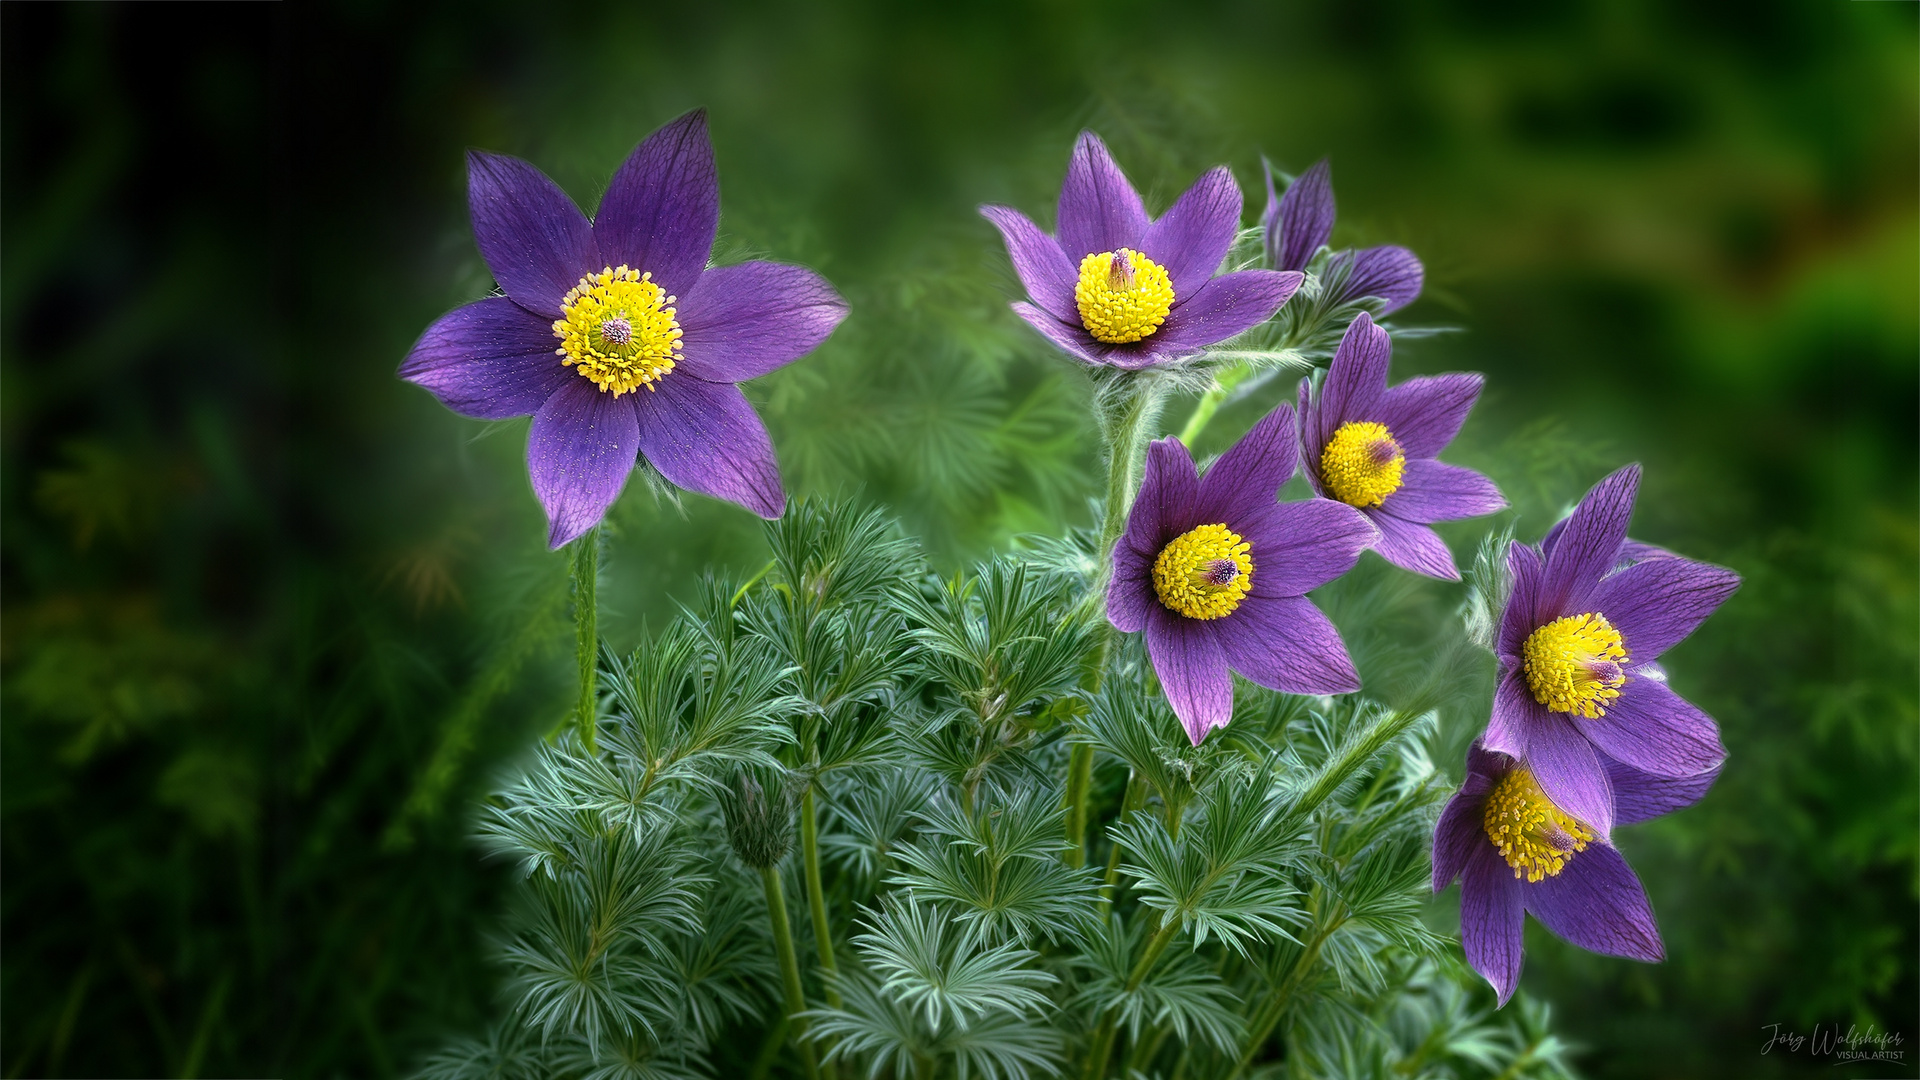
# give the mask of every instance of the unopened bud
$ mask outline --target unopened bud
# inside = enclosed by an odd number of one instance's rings
[[[743,864],[754,869],[764,869],[777,865],[791,848],[795,802],[792,788],[783,773],[766,776],[766,784],[753,772],[743,769],[736,772],[733,782],[723,791],[720,800],[730,846]]]

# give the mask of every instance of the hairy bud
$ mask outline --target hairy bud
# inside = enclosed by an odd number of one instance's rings
[[[730,845],[741,862],[752,869],[765,869],[778,864],[791,848],[796,800],[793,788],[785,774],[738,770],[732,782],[723,792],[720,800]]]

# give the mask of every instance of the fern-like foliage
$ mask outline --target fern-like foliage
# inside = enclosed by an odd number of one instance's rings
[[[483,809],[482,844],[517,865],[523,881],[501,940],[508,1014],[485,1040],[457,1043],[429,1061],[422,1076],[678,1077],[692,1075],[916,1078],[1353,1076],[1540,1077],[1563,1075],[1567,1051],[1531,1005],[1493,1016],[1485,989],[1429,920],[1429,837],[1449,785],[1428,755],[1451,738],[1444,717],[1479,669],[1458,658],[1487,632],[1504,596],[1502,538],[1484,545],[1460,629],[1431,630],[1418,650],[1403,644],[1421,598],[1404,577],[1364,568],[1322,594],[1373,690],[1325,699],[1237,686],[1232,724],[1195,746],[1170,711],[1143,646],[1105,621],[1102,535],[1080,530],[1018,540],[1015,552],[942,575],[899,519],[850,501],[799,500],[765,529],[771,560],[741,581],[708,578],[678,617],[628,654],[599,657],[596,741],[566,731],[539,748]],[[1016,487],[1055,502],[1066,492],[1012,482],[1023,452],[1059,453],[1061,386],[1035,386],[1008,413],[998,377],[978,365],[928,369],[874,396],[893,399],[880,443],[834,450],[904,458],[948,512]],[[1323,363],[1357,305],[1345,302],[1323,254],[1288,314],[1211,353],[1161,372],[1098,375],[1088,392],[1116,455],[1133,453],[1167,392],[1202,391],[1193,431],[1234,395]],[[1108,505],[1132,497],[1131,460],[1113,458]],[[1259,236],[1247,234],[1229,262],[1254,258]],[[961,476],[944,468],[961,459],[992,465]]]

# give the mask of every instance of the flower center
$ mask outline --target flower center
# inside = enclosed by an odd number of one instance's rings
[[[1193,619],[1214,619],[1232,613],[1249,590],[1253,568],[1249,544],[1223,524],[1209,524],[1200,526],[1174,539],[1160,552],[1151,571],[1156,592],[1164,607]]]
[[[1402,485],[1405,465],[1404,453],[1385,425],[1369,421],[1355,421],[1340,425],[1322,453],[1321,472],[1326,487],[1336,499],[1356,507],[1379,506]]]
[[[1522,647],[1523,670],[1536,701],[1553,711],[1577,714],[1590,720],[1605,714],[1605,705],[1617,698],[1626,679],[1622,662],[1628,658],[1620,633],[1598,612],[1562,617],[1532,632]]]
[[[1582,850],[1596,837],[1588,828],[1556,807],[1545,795],[1530,771],[1517,765],[1495,784],[1484,811],[1484,830],[1516,876],[1533,883],[1558,874],[1575,853]]]
[[[1097,341],[1114,344],[1134,343],[1154,333],[1166,319],[1176,298],[1167,270],[1138,252],[1124,248],[1115,251],[1087,255],[1082,261],[1074,296],[1085,327]]]
[[[563,344],[557,351],[563,365],[571,366],[602,389],[618,396],[643,386],[652,392],[655,382],[673,369],[682,331],[676,319],[675,299],[650,280],[650,276],[623,265],[586,276],[562,299],[562,318],[553,323],[553,331]]]

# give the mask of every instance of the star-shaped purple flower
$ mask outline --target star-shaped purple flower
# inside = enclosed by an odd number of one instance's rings
[[[1478,373],[1415,377],[1389,389],[1387,382],[1391,346],[1389,335],[1364,312],[1354,319],[1337,350],[1316,401],[1306,380],[1299,387],[1303,471],[1316,493],[1360,508],[1379,530],[1378,552],[1397,567],[1451,581],[1461,578],[1451,552],[1429,524],[1494,513],[1507,505],[1494,483],[1476,471],[1435,461],[1435,456],[1456,436],[1480,392],[1483,379]]]
[[[1469,963],[1492,983],[1503,1006],[1514,992],[1522,969],[1524,915],[1530,912],[1557,936],[1588,951],[1652,962],[1664,960],[1664,949],[1651,907],[1639,879],[1603,833],[1551,803],[1525,766],[1476,742],[1468,752],[1468,773],[1461,788],[1443,810],[1434,835],[1432,884],[1436,893],[1460,878],[1462,940]],[[1615,798],[1614,823],[1633,824],[1697,803],[1714,781],[1718,770],[1678,778],[1652,775],[1603,758]]]
[[[1271,166],[1265,168],[1268,203],[1262,217],[1266,250],[1270,264],[1279,270],[1302,270],[1330,239],[1336,216],[1328,162],[1323,159],[1297,178],[1282,196],[1277,193]],[[1389,245],[1334,253],[1326,269],[1326,277],[1337,290],[1333,305],[1370,297],[1383,301],[1379,312],[1383,316],[1417,299],[1423,285],[1424,269],[1418,258],[1405,247]]]
[[[1640,477],[1639,466],[1627,466],[1596,485],[1542,550],[1514,543],[1507,558],[1513,586],[1495,642],[1501,670],[1485,740],[1487,748],[1524,760],[1550,799],[1606,836],[1612,825],[1615,800],[1602,754],[1654,775],[1683,778],[1716,768],[1726,757],[1714,720],[1670,689],[1656,659],[1700,625],[1739,585],[1734,572],[1625,541],[1625,535]]]
[[[458,308],[429,327],[400,367],[400,376],[424,387],[455,412],[484,420],[533,415],[527,449],[530,479],[550,522],[550,545],[558,548],[598,524],[625,484],[639,454],[678,487],[732,501],[767,518],[781,516],[786,498],[768,432],[736,384],[774,370],[818,346],[847,314],[847,305],[823,278],[803,267],[764,262],[707,268],[719,213],[717,176],[703,109],[663,126],[639,145],[615,175],[592,223],[546,175],[524,160],[476,151],[469,153],[469,201],[477,245],[504,294]]]
[[[1257,424],[1200,478],[1188,450],[1176,437],[1156,441],[1149,447],[1143,483],[1115,551],[1107,601],[1110,622],[1122,632],[1145,631],[1150,659],[1172,707],[1195,745],[1232,717],[1231,669],[1262,686],[1291,693],[1324,694],[1359,690],[1359,679],[1335,627],[1304,595],[1350,570],[1376,533],[1365,517],[1350,507],[1324,498],[1277,504],[1277,491],[1295,472],[1298,455],[1292,408],[1283,403]]]
[[[1096,135],[1084,131],[1077,142],[1059,200],[1056,239],[1011,207],[985,206],[980,211],[1001,231],[1014,266],[1032,302],[1015,302],[1012,308],[1064,352],[1089,364],[1135,370],[1195,355],[1272,317],[1300,285],[1304,275],[1258,269],[1216,275],[1239,229],[1243,195],[1225,165],[1206,172],[1160,219],[1150,221],[1141,199]]]

